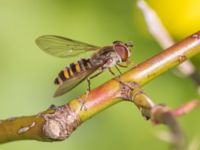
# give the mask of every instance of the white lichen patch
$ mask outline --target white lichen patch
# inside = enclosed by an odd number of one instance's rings
[[[28,131],[30,127],[22,127],[24,128],[20,128],[18,131],[18,134],[22,134]]]
[[[44,118],[46,122],[45,123],[43,127],[44,134],[45,134],[47,138],[59,140],[62,140],[70,136],[70,135],[76,128],[79,125],[80,121],[80,120],[76,113],[73,112],[68,105],[64,105],[64,106],[57,107],[55,112],[50,114],[44,114]]]
[[[59,138],[61,130],[59,122],[58,122],[54,120],[50,120],[45,124],[44,128],[46,129],[46,132],[45,132],[47,136],[53,138],[51,139],[55,139]]]
[[[30,126],[30,128],[34,127],[36,123],[34,121]]]
[[[26,132],[31,129],[31,128],[35,126],[36,123],[34,121],[31,125],[24,127],[23,127],[18,130],[18,134],[22,134]]]

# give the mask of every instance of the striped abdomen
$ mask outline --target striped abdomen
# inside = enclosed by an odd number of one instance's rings
[[[92,68],[93,66],[92,62],[91,64],[91,59],[81,59],[75,63],[72,63],[59,73],[57,78],[55,79],[54,83],[56,84],[60,84],[60,85],[65,81],[77,76],[78,75],[81,73],[82,73],[87,70]]]

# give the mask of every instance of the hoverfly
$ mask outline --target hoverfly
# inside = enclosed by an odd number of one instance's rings
[[[60,72],[54,82],[55,84],[59,85],[59,86],[54,95],[54,97],[60,96],[69,91],[79,84],[81,82],[86,79],[88,80],[88,85],[90,90],[90,79],[98,75],[104,71],[105,69],[109,69],[111,71],[112,75],[113,73],[110,68],[117,65],[122,67],[126,65],[121,64],[125,62],[127,66],[129,61],[128,59],[130,55],[130,50],[129,48],[133,46],[132,43],[124,43],[120,41],[114,41],[112,45],[110,46],[99,47],[78,41],[63,37],[59,36],[51,35],[45,35],[36,39],[36,43],[42,50],[51,55],[63,58],[66,57],[72,57],[88,51],[94,51],[93,55],[90,58],[86,59],[79,59],[77,62],[73,63],[66,67],[61,71]],[[90,75],[96,71],[100,69],[100,72],[90,77]]]

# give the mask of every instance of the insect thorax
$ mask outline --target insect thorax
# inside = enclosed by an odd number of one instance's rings
[[[112,46],[107,46],[100,49],[100,50],[91,57],[91,61],[95,66],[99,66],[103,68],[104,69],[109,68],[121,62],[121,59],[120,58],[115,51],[114,51]]]

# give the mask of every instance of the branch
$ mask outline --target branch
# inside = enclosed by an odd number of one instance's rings
[[[33,139],[43,141],[50,141],[63,140],[70,136],[71,134],[79,125],[95,115],[97,113],[112,105],[117,103],[125,99],[134,102],[138,107],[141,111],[144,116],[156,122],[165,123],[160,120],[159,117],[155,117],[152,112],[153,108],[156,108],[154,103],[150,101],[147,97],[139,94],[140,88],[145,84],[169,69],[174,67],[189,58],[199,53],[200,53],[200,32],[198,32],[185,39],[153,57],[138,65],[134,67],[130,70],[123,74],[107,82],[93,90],[91,90],[88,94],[84,94],[64,105],[58,107],[54,106],[49,107],[46,111],[40,113],[32,116],[20,117],[3,120],[0,121],[0,143],[4,143],[10,141],[26,139]]]

